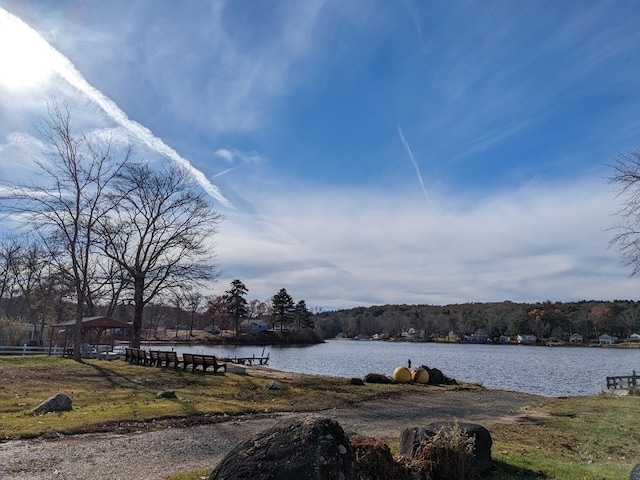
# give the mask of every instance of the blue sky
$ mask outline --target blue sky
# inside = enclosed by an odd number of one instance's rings
[[[465,1],[200,1],[0,1],[0,179],[19,181],[28,177],[37,146],[34,127],[52,97],[69,104],[76,128],[94,135],[108,134],[136,140],[138,157],[153,162],[177,162],[189,167],[226,217],[214,242],[222,275],[211,293],[222,294],[234,277],[245,281],[251,298],[267,299],[284,286],[295,299],[323,309],[390,303],[433,303],[639,298],[640,285],[608,245],[617,205],[607,178],[616,155],[640,148],[640,4],[630,1],[567,2]]]

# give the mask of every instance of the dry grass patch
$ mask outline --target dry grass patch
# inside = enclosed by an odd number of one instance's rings
[[[344,379],[325,377],[301,377],[277,379],[278,390],[269,390],[264,387],[273,379],[255,375],[241,375],[230,373],[224,375],[133,365],[120,361],[87,360],[79,362],[54,356],[33,356],[29,357],[0,357],[0,438],[9,439],[90,431],[125,430],[165,426],[168,419],[180,418],[182,423],[198,423],[215,421],[219,416],[282,411],[315,411],[393,394],[393,386],[383,385],[351,386]],[[73,400],[73,408],[71,412],[33,416],[30,411],[48,397],[57,393],[65,393]],[[175,390],[177,399],[155,398],[161,390]]]

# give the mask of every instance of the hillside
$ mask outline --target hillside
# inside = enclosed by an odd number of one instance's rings
[[[590,340],[597,341],[598,336],[606,333],[626,340],[632,333],[640,333],[640,302],[621,300],[614,301],[546,302],[532,304],[511,302],[471,303],[441,306],[423,305],[391,305],[363,307],[320,313],[315,317],[316,325],[322,329],[327,339],[343,332],[348,338],[362,334],[367,336],[380,335],[389,338],[401,336],[413,328],[415,338],[445,338],[452,332],[461,339],[478,333],[496,342],[502,336],[513,338],[518,335],[531,334],[540,339],[567,341],[572,334],[581,334],[586,342]]]

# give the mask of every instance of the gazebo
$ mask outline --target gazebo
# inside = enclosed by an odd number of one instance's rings
[[[86,317],[82,318],[81,333],[84,345],[84,338],[86,333],[91,330],[96,330],[98,339],[107,330],[125,329],[132,330],[132,324],[125,322],[106,316],[97,316],[95,317]],[[54,332],[58,329],[64,329],[65,337],[64,336],[65,354],[69,332],[74,330],[77,322],[73,320],[61,323],[52,325],[50,327],[49,353],[50,355],[53,343]],[[114,341],[112,336],[112,349],[114,345]]]

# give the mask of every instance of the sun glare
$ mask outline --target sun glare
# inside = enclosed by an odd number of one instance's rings
[[[0,9],[0,85],[13,90],[34,87],[45,81],[53,71],[53,49],[38,34],[22,21],[4,10]]]

